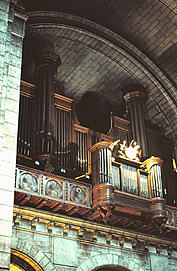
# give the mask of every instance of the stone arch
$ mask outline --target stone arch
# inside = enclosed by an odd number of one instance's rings
[[[11,260],[10,271],[12,267],[12,271],[13,270],[17,268],[19,268],[16,270],[21,270],[38,271],[43,271],[43,270],[40,265],[35,262],[32,258],[20,251],[15,249],[11,249]]]
[[[17,255],[23,259],[23,258],[30,262],[30,261],[35,263],[33,264],[39,267],[39,268],[35,270],[42,271],[42,270],[47,271],[57,271],[50,258],[45,255],[37,246],[30,242],[26,240],[19,242],[13,242],[12,247],[12,254],[16,254]]]
[[[109,271],[107,270],[114,271],[131,271],[129,269],[115,265],[106,265],[99,267],[93,270],[94,271]]]
[[[80,265],[76,270],[77,271],[95,271],[99,268],[107,266],[110,266],[120,268],[120,271],[136,271],[134,270],[144,271],[144,269],[142,266],[142,262],[139,261],[139,264],[137,259],[136,263],[135,261],[126,260],[122,257],[124,256],[117,255],[115,254],[105,253],[103,254],[99,254],[89,258]]]

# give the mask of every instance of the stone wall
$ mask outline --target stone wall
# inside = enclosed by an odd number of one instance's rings
[[[22,51],[22,44],[24,19],[26,19],[25,15],[19,13],[15,8],[14,4],[9,2],[11,0],[0,0],[0,270],[9,270],[10,253],[11,243],[12,222],[13,206],[15,173],[16,155],[17,130],[18,124],[19,96],[20,86],[21,67]]]
[[[167,240],[146,236],[138,234],[137,240],[139,245],[132,242],[133,233],[124,231],[111,227],[62,216],[54,216],[50,214],[47,215],[40,211],[35,211],[31,209],[27,211],[22,208],[18,214],[15,208],[12,244],[12,248],[20,251],[28,255],[40,265],[44,271],[91,271],[102,266],[115,266],[120,267],[120,270],[143,271],[173,271],[177,270],[177,249],[169,251]],[[145,239],[149,240],[146,247],[142,245]],[[159,241],[162,245],[160,248],[158,245]],[[54,222],[49,221],[50,217]]]

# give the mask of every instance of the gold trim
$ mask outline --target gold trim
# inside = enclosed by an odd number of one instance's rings
[[[131,122],[127,120],[116,116],[114,116],[114,119],[117,121],[123,122],[127,124],[129,124]]]
[[[54,97],[58,99],[62,100],[66,102],[71,103],[73,102],[73,99],[66,97],[57,93],[54,93]]]
[[[71,108],[64,106],[63,106],[59,104],[55,103],[54,106],[58,109],[60,109],[68,112],[72,111],[72,108]]]
[[[24,96],[31,99],[32,98],[34,97],[36,86],[32,84],[25,81],[21,80],[20,87],[20,95]]]
[[[97,243],[97,242],[93,240],[94,241],[79,238],[69,237],[65,237],[65,239],[67,239],[77,241],[81,244],[89,245],[91,246],[107,248],[111,248],[115,250],[131,251],[131,253],[133,249],[125,247],[116,247],[116,246],[111,244],[109,245],[105,243]],[[37,231],[35,231],[37,234],[47,236],[57,237],[61,239],[63,239],[63,236],[61,235],[54,234],[44,233]],[[34,231],[26,229],[20,228],[16,228],[17,231],[21,231],[29,233],[34,232]],[[100,234],[106,237],[108,235],[110,235],[110,231],[109,233],[102,232],[100,230]],[[168,246],[172,246],[173,245],[172,242],[169,241],[167,245],[166,242],[164,245]],[[139,238],[140,236],[136,234],[136,239],[138,238],[138,240],[142,241],[142,242],[146,240],[142,239]],[[120,236],[121,235],[118,235],[114,234],[115,238],[118,240]],[[147,252],[141,251],[141,253],[147,255]],[[172,256],[170,256],[171,259],[176,259],[176,257]],[[150,254],[157,255],[157,253],[151,252],[150,253]],[[163,256],[168,258],[169,256],[164,254],[163,255]],[[149,243],[152,240],[148,239],[147,239]],[[92,231],[97,233],[99,231]],[[60,266],[66,266],[61,264],[60,264]],[[128,238],[127,240],[131,241],[129,240],[132,240]],[[126,237],[124,233],[123,231],[124,236]],[[159,243],[161,244],[160,241]]]
[[[21,80],[20,83],[22,86],[26,86],[26,87],[35,89],[36,87],[36,86],[28,82]]]
[[[115,129],[122,130],[123,132],[127,132],[128,133],[130,129],[127,128],[127,129],[120,126],[114,126]]]
[[[74,130],[77,131],[82,132],[88,134],[89,134],[90,130],[90,129],[80,125],[76,124],[74,124]]]
[[[159,165],[161,168],[163,164],[163,160],[158,157],[152,156],[151,157],[143,162],[143,167],[146,167],[148,171],[148,173],[150,173],[151,167],[155,165]]]
[[[21,154],[17,153],[17,158],[22,159],[31,160],[32,162],[32,158],[28,156]]]
[[[11,253],[16,256],[17,256],[26,262],[34,268],[34,270],[39,271],[43,271],[43,270],[31,257],[24,253],[19,250],[15,249],[11,249]]]
[[[30,93],[28,93],[22,90],[20,90],[20,95],[31,99],[32,98],[35,96]]]

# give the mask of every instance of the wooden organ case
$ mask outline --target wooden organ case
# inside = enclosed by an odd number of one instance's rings
[[[19,122],[17,152],[17,177],[15,190],[16,192],[15,200],[17,204],[28,204],[33,207],[48,209],[55,212],[59,211],[91,220],[117,225],[121,219],[132,225],[131,219],[126,218],[134,216],[139,219],[141,226],[145,223],[144,221],[150,219],[160,230],[164,225],[166,218],[163,176],[162,172],[163,162],[158,156],[157,152],[151,157],[141,162],[138,146],[134,140],[131,141],[130,122],[117,116],[113,116],[113,127],[109,134],[102,134],[86,127],[81,126],[78,121],[74,107],[74,103],[72,99],[53,92],[50,97],[46,96],[45,107],[50,106],[50,118],[46,121],[45,116],[41,115],[44,109],[40,104],[42,98],[38,93],[39,90],[33,85],[21,80],[21,92]],[[151,148],[150,154],[153,155],[153,144],[150,144]],[[150,143],[152,143],[148,132],[147,137]],[[45,108],[47,114],[49,110]],[[45,122],[41,123],[43,119]]]

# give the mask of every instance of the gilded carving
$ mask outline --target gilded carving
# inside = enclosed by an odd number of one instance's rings
[[[111,146],[112,152],[112,154],[115,160],[116,160],[117,157],[120,157],[132,160],[139,161],[140,161],[141,155],[141,149],[139,145],[133,140],[131,142],[128,147],[126,140],[124,140],[121,144],[121,141],[119,140],[117,140],[113,142]]]

